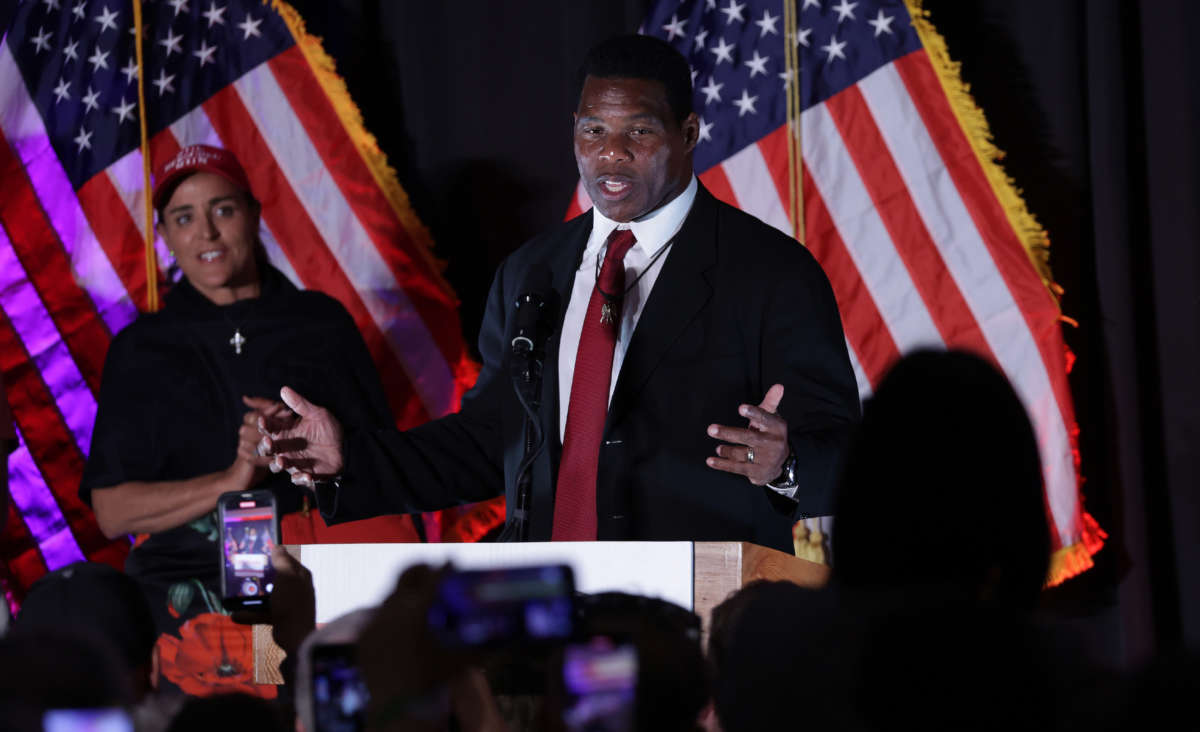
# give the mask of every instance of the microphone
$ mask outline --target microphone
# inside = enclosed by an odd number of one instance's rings
[[[557,293],[549,286],[550,274],[548,270],[539,269],[531,274],[526,281],[527,285],[544,285],[531,287],[514,300],[513,336],[510,342],[510,374],[519,393],[529,402],[529,406],[536,410],[540,402],[541,380],[545,355],[545,344],[550,334],[550,324],[557,308]]]
[[[515,320],[515,334],[510,343],[513,355],[518,356],[534,355],[541,350],[547,335],[545,331],[543,313],[546,303],[545,297],[539,292],[526,292],[517,298],[514,305],[516,311]]]

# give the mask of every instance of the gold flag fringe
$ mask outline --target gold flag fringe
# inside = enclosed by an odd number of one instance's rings
[[[447,296],[457,303],[457,296],[443,275],[447,263],[434,256],[432,236],[413,210],[407,194],[400,184],[395,169],[389,164],[374,135],[366,130],[361,112],[351,98],[344,80],[337,74],[334,61],[322,48],[321,39],[308,33],[300,13],[284,0],[263,0],[264,5],[270,5],[282,18],[305,57],[343,125],[396,215],[417,246],[415,248],[430,266],[430,275]]]
[[[929,11],[923,7],[923,0],[905,0],[913,25],[929,58],[960,127],[964,132],[978,161],[1013,230],[1017,235],[1041,280],[1060,309],[1060,321],[1077,326],[1076,321],[1061,314],[1060,297],[1064,291],[1053,279],[1049,263],[1050,237],[1028,208],[1022,197],[1022,192],[999,164],[1005,155],[995,144],[983,112],[972,98],[969,85],[961,79],[961,63],[951,60],[946,42],[931,22]],[[1057,550],[1051,556],[1046,586],[1054,586],[1093,567],[1092,556],[1102,547],[1107,535],[1092,516],[1081,510],[1078,540]],[[1077,479],[1079,466],[1077,458],[1075,463]],[[1068,363],[1074,358],[1068,353]],[[1072,435],[1073,450],[1076,441]],[[1071,425],[1072,433],[1078,428]]]
[[[970,94],[970,86],[961,79],[961,64],[951,59],[944,39],[933,25],[921,0],[905,0],[913,25],[932,64],[953,111],[1013,229],[1017,234],[1037,272],[1057,304],[1063,291],[1053,280],[1049,264],[1049,236],[1027,207],[1020,190],[998,162],[1006,156],[995,145],[985,116]]]
[[[1092,556],[1100,550],[1108,536],[1091,515],[1085,512],[1081,512],[1080,540],[1074,544],[1062,548],[1054,552],[1051,557],[1046,583],[1047,587],[1055,586],[1070,578],[1082,573],[1094,566]]]

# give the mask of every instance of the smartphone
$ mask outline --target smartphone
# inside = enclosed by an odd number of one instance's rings
[[[619,642],[603,637],[597,637],[583,643],[572,643],[564,646],[563,667],[563,684],[565,695],[563,714],[564,728],[570,732],[633,732],[635,723],[635,705],[638,662],[636,647],[632,643]]]
[[[221,594],[224,607],[231,610],[265,606],[274,585],[274,570],[270,561],[270,554],[279,537],[277,509],[273,494],[265,489],[252,491],[224,493],[218,500],[218,516],[220,528],[221,574]]]
[[[366,728],[366,709],[369,698],[366,685],[356,664],[355,644],[326,644],[312,646],[311,653],[313,715],[316,732],[357,732]]]
[[[572,569],[564,564],[500,569],[457,571],[445,575],[439,585],[428,616],[429,626],[446,648],[481,648],[520,644],[535,644],[567,639],[571,636],[574,625],[574,579]]]
[[[43,718],[43,731],[48,732],[134,732],[134,725],[128,712],[119,708],[101,708],[97,709],[52,709],[45,712]]]

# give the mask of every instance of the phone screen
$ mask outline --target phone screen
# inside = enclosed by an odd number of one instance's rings
[[[43,718],[43,728],[45,732],[133,732],[134,726],[129,715],[125,710],[117,708],[101,708],[99,709],[56,709],[45,711]]]
[[[273,589],[274,571],[270,561],[270,553],[278,541],[275,501],[269,490],[225,494],[220,498],[219,511],[221,524],[222,576],[222,591],[224,604],[233,607],[251,607],[262,604]]]
[[[354,732],[365,729],[365,712],[369,698],[366,685],[356,664],[354,645],[350,644],[315,645],[312,650],[312,695],[314,707],[314,719],[317,732]]]
[[[442,579],[429,614],[430,627],[447,647],[480,647],[569,638],[573,628],[574,584],[571,568],[564,565],[547,566],[454,572]]]
[[[569,644],[564,648],[563,681],[567,698],[562,719],[568,732],[628,732],[634,729],[635,695],[638,666],[636,648],[631,644],[615,643],[606,638],[596,638],[585,644]]]

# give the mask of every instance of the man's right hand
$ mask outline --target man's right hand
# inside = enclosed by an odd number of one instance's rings
[[[288,471],[294,484],[311,487],[317,482],[330,479],[340,474],[344,461],[342,449],[343,427],[327,409],[315,405],[290,388],[285,386],[280,393],[282,400],[299,418],[290,426],[273,432],[265,419],[259,421],[259,431],[264,435],[260,444],[263,454],[272,457],[270,468],[273,472]]]

